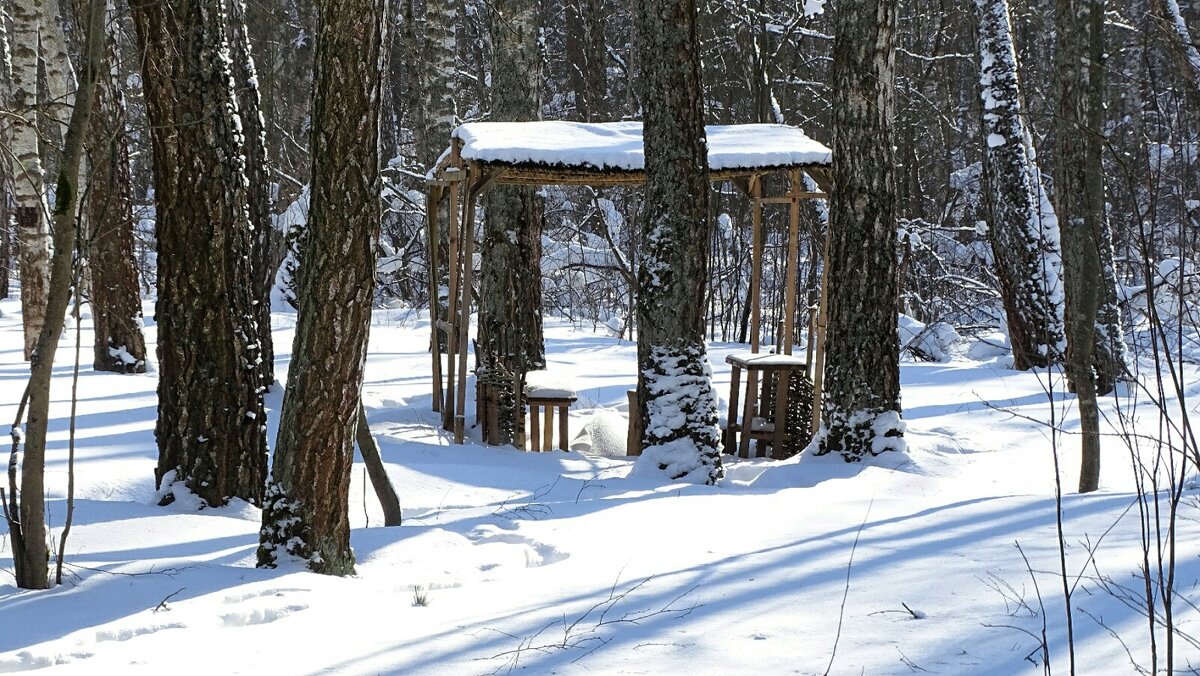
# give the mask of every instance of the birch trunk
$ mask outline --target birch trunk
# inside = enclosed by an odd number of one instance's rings
[[[980,57],[980,88],[985,159],[983,177],[991,247],[1000,284],[1015,368],[1021,370],[1045,366],[1060,361],[1063,348],[1061,269],[1058,223],[1041,180],[1030,136],[1023,119],[1022,100],[1007,0],[977,0],[977,41]]]
[[[835,23],[832,75],[833,182],[830,206],[829,306],[823,400],[823,425],[818,435],[821,453],[839,452],[848,463],[889,450],[905,450],[904,425],[900,415],[898,314],[899,294],[896,260],[896,167],[893,146],[896,4],[887,0],[848,0],[839,5]]]
[[[697,9],[694,1],[651,0],[637,4],[635,23],[644,105],[645,199],[638,270],[638,395],[644,446],[637,466],[677,479],[712,484],[722,477],[715,397],[704,339],[709,250],[713,227],[709,214],[709,185],[697,27]]]
[[[258,563],[272,568],[285,553],[304,559],[313,571],[344,576],[354,572],[354,556],[350,546],[348,494],[374,287],[374,254],[381,223],[380,109],[387,10],[385,0],[319,0],[312,136],[312,201],[300,278],[301,292],[298,320],[267,501],[264,506]]]
[[[541,244],[542,219],[540,200],[532,187],[498,186],[487,193],[479,285],[480,300],[476,368],[478,381],[492,386],[507,405],[499,407],[498,427],[500,444],[514,443],[518,435],[520,405],[512,383],[531,370],[542,368],[545,363],[542,323]],[[498,121],[526,121],[539,119],[541,78],[536,2],[529,0],[508,0],[493,4],[493,44],[492,119]]]
[[[123,373],[141,373],[145,371],[146,348],[142,330],[143,323],[137,267],[134,257],[134,219],[131,194],[130,160],[124,98],[120,86],[118,63],[117,35],[114,31],[106,31],[103,63],[96,83],[90,129],[91,166],[86,214],[92,306],[95,332],[93,365],[95,369]],[[107,23],[116,26],[116,11],[109,2]]]
[[[237,104],[230,67],[226,18],[221,4],[202,0],[136,0],[130,4],[141,48],[144,90],[153,149],[158,250],[159,412],[155,434],[160,449],[155,482],[164,492],[163,503],[174,500],[173,482],[180,482],[210,505],[217,506],[236,496],[256,504],[262,499],[266,470],[266,421],[259,375],[250,258],[253,252]]]
[[[13,40],[12,45],[12,108],[15,114],[11,121],[12,172],[15,206],[16,240],[19,260],[24,338],[24,358],[30,360],[44,321],[49,279],[50,238],[46,219],[47,207],[44,197],[43,172],[37,125],[39,37],[43,5],[37,0],[14,0],[12,7]]]
[[[229,39],[235,88],[242,129],[243,150],[248,191],[247,199],[252,233],[252,301],[257,333],[255,337],[259,351],[259,375],[263,386],[269,389],[275,381],[270,294],[275,277],[274,232],[272,224],[265,125],[260,108],[260,93],[255,64],[247,31],[245,8],[242,0],[228,0],[229,18]]]
[[[55,183],[58,193],[53,215],[55,244],[46,309],[47,318],[40,331],[32,359],[29,383],[29,414],[21,472],[20,496],[18,515],[12,515],[6,508],[17,586],[27,589],[43,589],[49,586],[44,479],[46,442],[51,394],[50,388],[55,356],[73,286],[73,259],[76,235],[76,211],[78,206],[80,166],[85,136],[88,128],[94,86],[102,60],[104,0],[91,0],[85,24],[83,80],[78,104],[74,106],[64,138],[63,151]]]
[[[1056,0],[1056,78],[1057,84],[1056,129],[1058,152],[1055,180],[1055,207],[1061,219],[1066,300],[1066,372],[1077,397],[1080,418],[1082,462],[1079,489],[1082,493],[1097,490],[1100,464],[1099,423],[1096,374],[1093,367],[1098,311],[1103,301],[1101,248],[1106,245],[1101,141],[1103,70],[1102,60],[1103,44],[1104,0]]]

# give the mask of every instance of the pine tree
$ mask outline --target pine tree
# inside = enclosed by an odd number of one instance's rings
[[[158,298],[156,307],[159,367],[156,485],[165,490],[164,503],[174,499],[169,483],[180,481],[211,506],[222,505],[232,496],[257,503],[262,499],[266,473],[266,422],[259,374],[251,259],[253,248],[239,112],[230,65],[227,18],[222,4],[201,0],[135,0],[130,6],[142,54],[142,76],[153,151],[158,259]]]
[[[697,9],[694,1],[649,0],[639,3],[635,20],[642,85],[646,190],[638,271],[638,396],[643,434],[643,452],[638,464],[660,470],[671,478],[711,484],[723,476],[718,445],[716,401],[704,338],[705,293],[712,223],[709,217],[709,184],[697,31]]]
[[[274,566],[283,554],[301,557],[316,572],[339,575],[354,573],[354,556],[350,546],[348,493],[374,290],[374,256],[381,222],[380,113],[386,18],[386,0],[319,0],[313,103],[312,164],[312,199],[300,277],[300,306],[272,471],[264,511],[258,556],[259,566]]]
[[[823,399],[824,422],[819,434],[820,453],[839,452],[846,461],[854,461],[889,450],[904,450],[904,424],[900,417],[899,348],[897,331],[898,287],[896,260],[897,203],[896,168],[893,145],[896,4],[887,0],[849,0],[839,4],[835,24],[832,79],[833,155],[833,185],[830,203],[829,311]]]
[[[980,63],[980,94],[982,101],[981,133],[985,141],[983,170],[984,202],[996,272],[1000,283],[1015,368],[1043,367],[1060,360],[1063,347],[1061,268],[1058,224],[1043,185],[1030,134],[1023,119],[1022,100],[1007,0],[976,0],[978,21],[977,40]]]

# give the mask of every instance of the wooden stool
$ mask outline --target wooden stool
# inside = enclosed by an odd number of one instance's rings
[[[553,449],[554,418],[556,408],[558,412],[558,426],[559,438],[557,448],[563,451],[568,451],[569,433],[568,422],[569,408],[577,399],[574,389],[564,386],[546,371],[535,371],[527,373],[523,399],[528,407],[529,427],[529,450],[537,452]],[[522,448],[526,447],[523,439]]]

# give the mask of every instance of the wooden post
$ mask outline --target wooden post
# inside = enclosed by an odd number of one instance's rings
[[[540,429],[540,424],[541,418],[539,408],[536,404],[531,401],[529,405],[530,431],[530,451],[539,452],[542,450],[541,443],[542,437]]]
[[[799,170],[789,170],[789,194],[791,198],[789,206],[789,232],[785,290],[785,306],[783,324],[779,339],[781,354],[792,355],[794,339],[794,323],[796,307],[798,268],[799,214],[800,193],[804,192]],[[779,371],[775,375],[774,433],[772,443],[771,456],[777,458],[782,457],[784,441],[787,435],[786,418],[789,390],[789,379],[787,371]]]
[[[426,191],[426,227],[429,244],[427,255],[429,278],[429,299],[430,307],[429,316],[431,327],[431,344],[430,348],[432,359],[431,379],[432,383],[431,402],[433,411],[438,412],[442,410],[443,392],[439,327],[439,278],[438,249],[439,239],[438,206],[441,194],[440,186],[428,185]]]
[[[636,389],[627,390],[627,396],[629,416],[629,422],[627,436],[627,456],[640,456],[642,452],[642,436],[640,420],[640,415]]]
[[[470,189],[470,179],[473,173],[469,164],[463,181],[467,187],[464,197],[463,212],[463,233],[464,241],[462,259],[463,263],[462,267],[463,271],[461,289],[459,337],[458,341],[457,406],[455,413],[454,431],[456,443],[463,444],[465,435],[465,407],[467,368],[468,331],[470,320],[474,246],[475,240],[474,224],[475,196]]]
[[[554,411],[554,406],[548,403],[543,405],[544,422],[543,431],[543,436],[542,451],[548,451],[553,448],[553,433]]]
[[[738,414],[737,409],[740,403],[740,367],[735,364],[731,368],[731,386],[726,429],[724,443],[724,452],[731,455],[736,453],[736,443],[738,436]]]
[[[443,407],[443,428],[449,431],[453,430],[455,411],[456,366],[454,357],[457,353],[459,315],[458,310],[459,291],[462,268],[459,243],[461,238],[458,208],[461,185],[461,141],[454,139],[451,146],[451,158],[445,173],[451,176],[448,211],[449,227],[449,317],[450,326],[447,337],[447,354],[445,400]]]
[[[821,422],[821,413],[825,344],[828,319],[828,293],[830,281],[829,259],[830,251],[830,239],[832,223],[829,223],[825,234],[821,288],[817,320],[816,342],[812,361],[810,365],[813,383],[813,398],[811,432],[815,435],[819,430]],[[824,169],[807,171],[813,179],[828,195],[832,193],[831,175]]]
[[[559,450],[566,452],[568,449],[568,438],[569,430],[568,421],[569,405],[563,405],[559,407]]]
[[[750,178],[750,194],[752,205],[752,264],[750,284],[751,316],[750,341],[752,353],[758,353],[760,348],[761,332],[761,283],[763,259],[762,206],[762,178],[758,174]],[[754,419],[758,414],[758,373],[754,370],[748,370],[746,381],[746,401],[741,423],[742,431],[737,453],[742,457],[748,457],[750,434]]]

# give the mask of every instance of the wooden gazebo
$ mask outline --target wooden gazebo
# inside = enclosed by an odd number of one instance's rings
[[[443,413],[443,427],[454,432],[456,444],[464,442],[469,318],[471,313],[476,198],[492,185],[587,185],[597,187],[641,184],[645,179],[641,122],[589,123],[543,121],[539,122],[485,122],[464,124],[452,131],[452,143],[427,176],[427,220],[432,338],[432,409]],[[831,150],[792,126],[764,124],[706,126],[711,181],[729,181],[752,199],[752,249],[750,339],[751,354],[760,352],[761,292],[763,253],[762,207],[769,204],[790,205],[790,218],[782,351],[791,355],[796,303],[800,200],[826,198],[830,183]],[[813,430],[819,419],[828,277],[827,268],[822,280],[820,308],[810,329],[810,347],[815,347],[807,364],[814,384]],[[439,204],[448,198],[449,282],[448,317],[440,317],[438,243],[441,226]],[[744,421],[752,421],[757,413],[757,370],[748,368]],[[786,178],[787,191],[777,195],[764,195],[765,178],[774,175]],[[801,175],[808,174],[823,192],[807,191]],[[447,358],[444,370],[438,332],[446,334]],[[779,378],[776,402],[786,398],[786,378]],[[731,399],[730,425],[736,424],[736,393]]]

